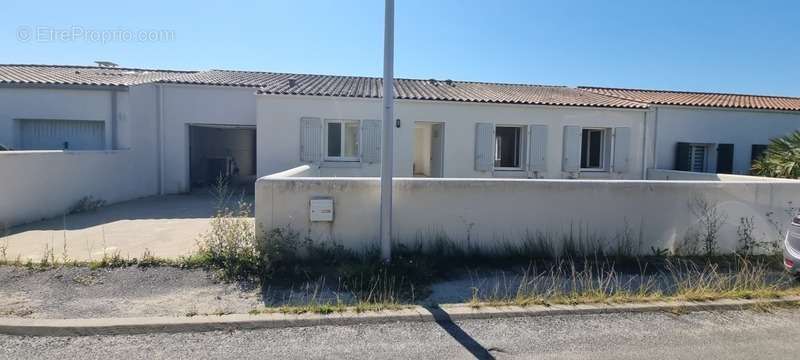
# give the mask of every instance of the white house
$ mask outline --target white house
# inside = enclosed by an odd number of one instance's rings
[[[323,176],[377,176],[380,156],[381,78],[216,70],[204,71],[179,71],[52,65],[0,65],[0,144],[16,150],[0,152],[0,223],[14,224],[58,214],[81,197],[89,195],[114,202],[148,195],[187,192],[194,186],[205,186],[221,172],[242,183],[252,183],[253,179],[305,163],[318,163]],[[648,169],[677,169],[713,172],[747,173],[751,159],[772,138],[800,128],[800,98],[529,85],[432,80],[396,79],[395,176],[454,177],[458,178],[645,179]]]
[[[492,177],[517,178],[579,178],[643,179],[646,166],[645,151],[647,104],[601,96],[564,87],[497,84],[450,81],[397,79],[396,86],[395,173],[399,176],[417,176],[471,178]],[[323,175],[342,176],[377,176],[380,146],[381,80],[372,78],[317,76],[298,76],[293,87],[284,82],[260,89],[257,104],[259,135],[259,172],[272,173],[306,162],[319,163]],[[336,84],[322,90],[316,84]]]
[[[689,92],[580,87],[584,91],[649,104],[653,121],[654,141],[651,145],[656,155],[652,167],[658,169],[671,169],[700,172],[748,174],[750,170],[752,161],[759,156],[771,139],[782,136],[800,129],[800,98],[787,97]]]

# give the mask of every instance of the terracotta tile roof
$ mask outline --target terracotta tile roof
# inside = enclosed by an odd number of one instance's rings
[[[0,65],[0,84],[67,85],[92,86],[127,86],[156,81],[189,73],[184,71],[157,70],[128,68],[107,68],[92,66],[42,65],[26,65],[10,64],[8,65]]]
[[[396,99],[451,101],[508,104],[631,108],[641,109],[648,108],[646,104],[617,98],[609,97],[560,86],[552,86],[472,82],[441,80],[395,79],[395,95]],[[321,75],[219,70],[210,70],[158,81],[164,83],[227,86],[258,87],[258,94],[304,95],[367,98],[382,98],[382,78],[349,76]]]
[[[767,110],[800,111],[800,98],[796,97],[768,96],[718,93],[670,91],[615,88],[589,87],[582,86],[577,89],[585,92],[656,105],[669,105],[688,106]]]

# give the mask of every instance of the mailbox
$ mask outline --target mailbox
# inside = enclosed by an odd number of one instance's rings
[[[320,199],[310,199],[310,221],[315,222],[333,222],[333,198],[322,198]]]

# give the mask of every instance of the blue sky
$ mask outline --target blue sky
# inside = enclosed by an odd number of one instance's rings
[[[427,78],[578,86],[583,85],[733,92],[800,96],[800,29],[797,25],[800,1],[777,1],[663,0],[659,1],[521,0],[396,0],[396,77]],[[211,68],[379,76],[382,70],[383,0],[211,2],[148,1],[119,1],[45,2],[5,0],[0,20],[0,63],[37,63],[90,64],[95,60],[111,60],[123,66],[198,70]],[[21,40],[19,31],[39,32],[64,29],[96,32],[168,30],[175,38],[167,41],[110,41],[33,39]]]

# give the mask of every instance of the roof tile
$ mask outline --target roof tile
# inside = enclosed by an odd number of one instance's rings
[[[620,99],[658,105],[666,105],[729,108],[786,111],[800,111],[800,98],[795,97],[769,96],[719,93],[670,91],[616,88],[592,87],[580,86],[578,90],[589,93],[613,97]]]
[[[127,86],[171,78],[192,72],[126,68],[108,68],[91,66],[41,65],[0,65],[0,84],[24,84],[57,85],[106,86]]]

